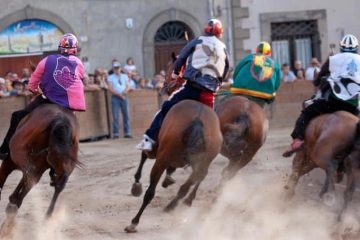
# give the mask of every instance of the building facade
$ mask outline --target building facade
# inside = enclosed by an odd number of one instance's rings
[[[257,44],[264,40],[272,43],[274,57],[280,63],[288,62],[292,64],[295,59],[301,59],[305,66],[310,58],[314,56],[324,61],[329,53],[338,49],[338,42],[345,33],[352,33],[360,38],[360,16],[356,13],[358,0],[347,0],[343,1],[333,0],[305,0],[299,1],[289,0],[125,0],[17,0],[0,0],[3,6],[0,10],[0,62],[5,63],[1,59],[13,55],[1,53],[2,49],[16,53],[17,48],[11,43],[12,39],[5,34],[12,28],[16,31],[33,26],[33,21],[43,21],[42,26],[48,24],[52,27],[57,28],[58,33],[73,32],[79,37],[81,48],[81,56],[89,59],[91,71],[98,67],[110,68],[111,60],[117,59],[124,64],[126,58],[130,57],[134,59],[140,73],[146,77],[150,77],[161,69],[165,68],[171,52],[179,50],[189,39],[202,33],[204,25],[209,18],[214,17],[219,18],[224,24],[224,41],[227,46],[235,64],[243,57],[254,50]],[[38,47],[43,50],[50,46],[55,47],[47,42],[47,38],[41,32],[35,37],[37,42],[23,49],[29,51]],[[2,63],[0,74],[10,69],[1,69],[6,67]],[[50,35],[54,39],[55,34]],[[17,42],[22,43],[21,39]]]
[[[0,9],[0,33],[10,27],[15,26],[34,26],[38,24],[31,21],[41,20],[56,26],[60,32],[71,32],[77,35],[81,46],[81,57],[88,57],[92,71],[95,67],[103,67],[110,68],[111,60],[117,59],[124,64],[126,58],[133,57],[140,73],[147,77],[151,77],[156,72],[165,67],[172,50],[178,51],[189,39],[202,33],[204,24],[215,13],[227,26],[228,16],[227,11],[230,7],[224,7],[230,0],[222,1],[215,4],[213,0],[204,0],[200,1],[186,0],[77,0],[65,0],[61,1],[53,0],[46,1],[40,0],[0,0],[4,7]],[[3,44],[8,51],[13,51],[14,47],[10,47],[11,40],[5,34]],[[37,43],[33,43],[34,47],[46,45],[41,37],[35,36]],[[229,42],[230,34],[225,34],[225,41]],[[8,58],[9,54],[4,54],[0,56]],[[32,49],[27,46],[28,51]]]
[[[357,13],[358,0],[347,0],[343,1],[333,0],[324,1],[320,0],[304,0],[300,1],[290,0],[234,0],[233,5],[238,4],[239,8],[235,10],[234,16],[241,16],[235,20],[234,31],[234,36],[241,36],[240,42],[236,54],[236,60],[238,60],[248,52],[253,51],[258,43],[263,40],[268,41],[272,43],[274,58],[281,63],[287,62],[292,65],[294,61],[298,59],[302,61],[305,68],[311,57],[318,57],[323,62],[332,51],[338,52],[339,41],[345,34],[350,33],[360,38],[360,17]]]

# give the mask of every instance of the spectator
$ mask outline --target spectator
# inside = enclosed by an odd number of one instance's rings
[[[145,89],[146,87],[146,82],[145,78],[140,78],[137,85],[137,89]]]
[[[27,68],[23,68],[22,71],[21,79],[20,81],[26,84],[27,84],[28,80],[29,82],[30,74],[30,70]]]
[[[112,103],[113,125],[113,138],[119,138],[119,108],[122,114],[123,120],[124,138],[132,138],[130,131],[130,126],[128,114],[128,103],[127,94],[130,89],[128,85],[129,77],[125,74],[121,74],[121,66],[119,62],[115,61],[112,63],[113,69],[113,73],[108,78],[109,90],[112,94],[111,103]]]
[[[160,70],[159,74],[165,79],[166,77],[166,71],[164,70]]]
[[[155,75],[154,76],[154,77],[152,81],[152,86],[153,84],[154,88],[160,90],[163,86],[165,79],[161,74],[157,74]]]
[[[129,57],[130,58],[127,58],[125,66],[124,64],[124,69],[125,73],[128,73],[135,72],[137,69],[135,65],[135,63],[133,59],[134,58]]]
[[[305,71],[302,67],[302,62],[300,60],[296,60],[294,64],[294,67],[293,72],[295,75],[298,81],[299,80],[305,80]]]
[[[94,77],[94,75],[90,74],[89,75],[85,74],[84,79],[85,77],[84,82],[85,90],[92,91],[100,90],[101,89],[99,85],[97,84],[95,84]]]
[[[313,81],[315,78],[315,77],[320,70],[320,64],[317,58],[312,58],[310,64],[310,65],[306,70],[305,75],[305,79],[309,81]]]
[[[147,78],[145,80],[145,88],[148,89],[152,89],[155,87],[151,84],[151,80]]]
[[[111,63],[111,65],[112,67],[115,62],[120,62],[116,59],[113,59]],[[112,68],[108,71],[108,75],[114,74],[113,73],[113,68]],[[122,73],[124,72],[122,71],[121,71]]]
[[[108,74],[106,70],[101,68],[96,68],[94,74],[94,83],[100,86],[100,88],[104,89],[108,89],[107,78],[108,78]]]
[[[7,90],[6,86],[6,82],[4,78],[0,78],[0,98],[7,97],[10,95],[8,91]]]
[[[140,77],[138,73],[135,71],[131,71],[127,73],[128,77],[128,85],[130,89],[131,90],[135,90],[136,88],[136,86]]]
[[[84,67],[85,73],[89,74],[91,70],[91,65],[88,59],[88,57],[84,56],[82,59],[82,60]]]
[[[297,79],[295,75],[290,69],[290,68],[289,64],[285,63],[282,66],[282,81],[286,83],[292,82],[296,80]]]
[[[25,96],[29,94],[25,91],[25,84],[18,80],[14,80],[12,83],[12,88],[13,88],[10,92],[10,96]]]

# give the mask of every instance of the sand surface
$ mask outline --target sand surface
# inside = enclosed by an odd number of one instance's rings
[[[136,150],[135,146],[139,139],[120,139],[81,144],[80,159],[85,165],[85,169],[76,169],[70,179],[57,204],[54,216],[51,220],[45,221],[44,216],[54,190],[49,185],[49,179],[47,171],[41,180],[26,197],[17,217],[15,230],[12,239],[54,240],[81,239],[135,239],[158,240],[162,239],[213,240],[245,240],[260,239],[264,240],[331,239],[360,239],[345,237],[357,234],[360,220],[356,207],[360,200],[358,191],[343,223],[337,224],[336,219],[337,213],[341,205],[344,182],[336,187],[336,201],[330,205],[319,199],[318,195],[324,178],[324,173],[320,170],[315,170],[301,179],[297,188],[295,197],[291,202],[284,201],[283,196],[285,181],[291,170],[291,159],[282,158],[281,153],[290,142],[289,129],[273,129],[269,133],[266,143],[251,162],[239,172],[233,180],[228,183],[215,201],[217,194],[216,187],[219,183],[222,169],[227,165],[227,160],[219,155],[210,166],[208,175],[200,186],[197,196],[190,208],[180,203],[173,213],[165,213],[163,209],[176,193],[179,187],[191,172],[190,168],[176,170],[175,176],[177,183],[164,190],[159,184],[155,197],[143,214],[135,234],[126,234],[123,229],[128,225],[139,209],[143,196],[137,198],[129,195],[134,175],[140,159],[140,152]],[[3,189],[0,204],[0,221],[5,219],[4,213],[10,193],[14,190],[21,176],[20,172],[14,172],[9,178]],[[148,185],[149,173],[154,160],[148,160],[144,168],[142,180],[144,191]]]

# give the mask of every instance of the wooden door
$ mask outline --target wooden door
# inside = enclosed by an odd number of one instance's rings
[[[167,66],[170,60],[171,60],[171,55],[173,51],[177,55],[178,55],[180,51],[185,45],[187,43],[170,43],[168,44],[159,44],[155,45],[155,71],[157,71],[153,74],[157,74],[162,70],[167,70]]]

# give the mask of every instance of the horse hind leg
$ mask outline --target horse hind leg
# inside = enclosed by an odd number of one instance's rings
[[[9,202],[6,208],[6,218],[1,226],[0,232],[0,236],[2,237],[11,235],[11,233],[15,225],[15,218],[24,198],[34,185],[39,181],[40,177],[37,176],[32,178],[26,175],[24,175],[14,191],[9,198]]]
[[[333,160],[330,160],[326,167],[325,172],[326,170],[326,177],[325,182],[319,194],[319,197],[322,198],[324,197],[324,194],[329,192],[329,187],[331,192],[334,192],[335,188],[336,176],[336,170],[338,166],[338,165],[337,161]]]
[[[285,191],[286,189],[285,195],[286,193],[285,198],[288,200],[292,199],[292,198],[295,194],[295,188],[298,183],[299,179],[304,175],[308,173],[316,167],[316,164],[308,159],[303,151],[299,151],[301,152],[297,152],[294,158],[292,166],[292,172],[288,179],[286,184],[284,187]]]
[[[196,181],[196,173],[193,171],[189,177],[183,185],[181,185],[176,196],[171,201],[164,209],[165,212],[168,212],[174,209],[177,205],[179,200],[186,196],[190,188]]]
[[[356,187],[356,183],[354,174],[350,169],[349,173],[347,175],[347,181],[346,188],[344,192],[344,200],[342,208],[338,216],[338,221],[341,221],[342,216],[346,210],[348,206],[348,205],[352,200],[354,192]]]
[[[61,193],[65,186],[68,180],[69,174],[65,172],[61,175],[61,176],[55,179],[54,180],[54,186],[55,190],[49,207],[46,214],[47,218],[50,218],[54,210],[57,199],[60,193]]]
[[[186,196],[190,189],[192,185],[196,184],[193,190],[189,196],[185,201],[185,205],[186,204],[191,207],[191,204],[196,195],[197,190],[199,186],[202,181],[206,176],[208,172],[208,169],[210,162],[202,162],[204,163],[194,165],[193,167],[193,171],[189,177],[186,181],[179,189],[177,195],[165,208],[164,211],[168,212],[174,209],[177,205],[178,201]]]
[[[176,168],[170,167],[169,166],[166,170],[166,175],[162,183],[162,187],[165,188],[166,188],[171,185],[175,183],[177,181],[171,176],[176,170]]]
[[[8,159],[4,160],[1,165],[0,170],[0,200],[1,198],[1,191],[5,183],[7,178],[10,174],[12,171],[16,169],[16,167],[9,157]]]

